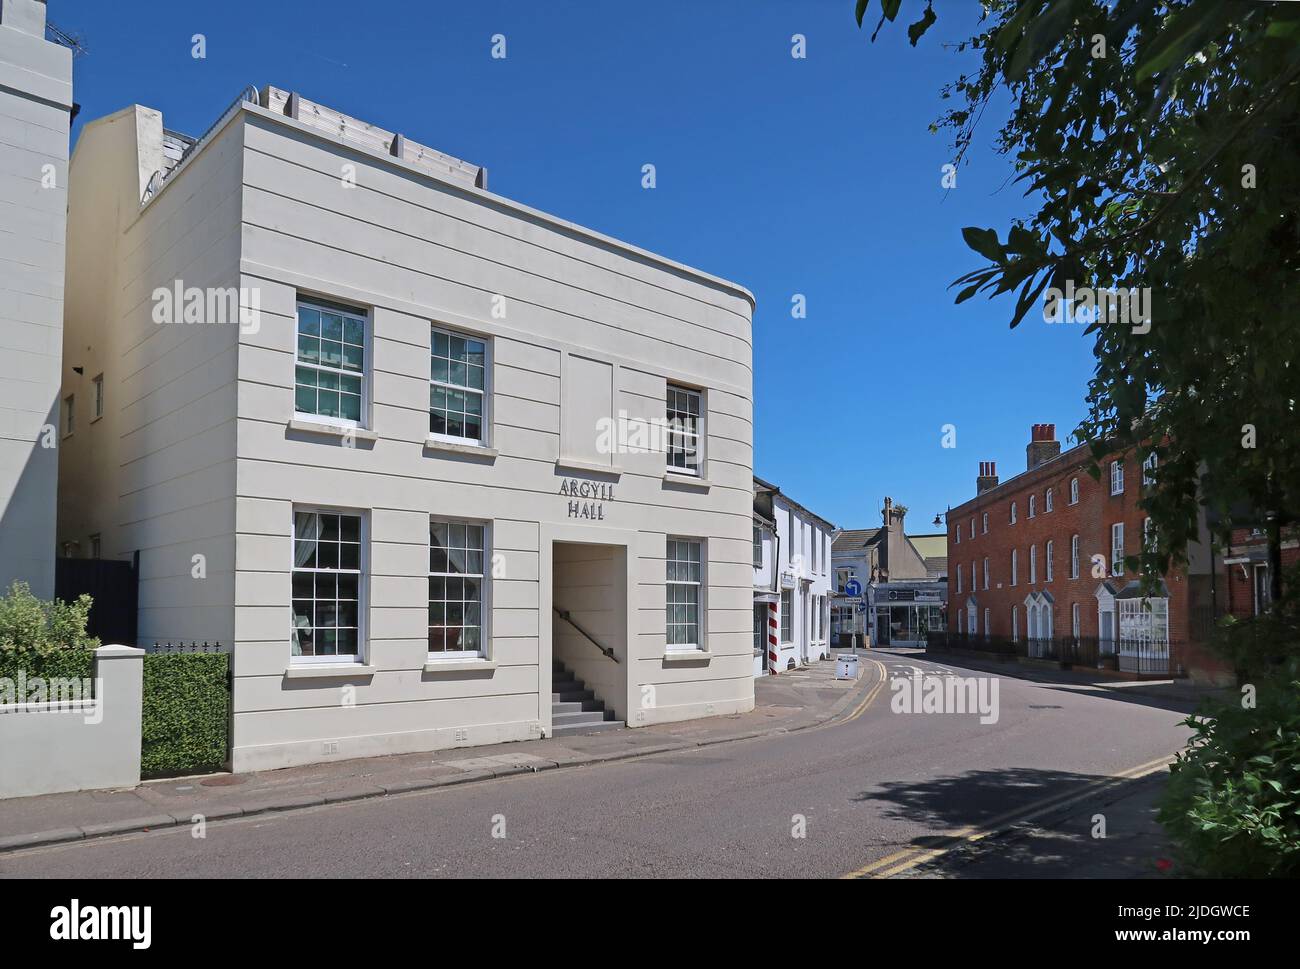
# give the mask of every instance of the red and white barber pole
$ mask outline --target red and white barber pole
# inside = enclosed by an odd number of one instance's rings
[[[778,638],[779,626],[778,603],[772,601],[769,605],[768,628],[768,667],[770,675],[776,675],[778,671]]]

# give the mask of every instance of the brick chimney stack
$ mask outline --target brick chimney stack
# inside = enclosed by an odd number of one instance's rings
[[[999,480],[995,462],[980,462],[979,467],[979,474],[977,478],[977,494],[981,494],[998,486]]]
[[[1055,438],[1055,424],[1033,424],[1031,430],[1031,440],[1026,449],[1027,461],[1027,470],[1031,471],[1043,463],[1059,455],[1061,450],[1061,445]]]

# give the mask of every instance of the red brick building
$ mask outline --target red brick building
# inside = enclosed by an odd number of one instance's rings
[[[1263,528],[1237,528],[1231,534],[1229,547],[1221,559],[1224,595],[1221,611],[1243,620],[1266,613],[1272,601],[1267,537]],[[1282,571],[1284,575],[1292,569],[1300,558],[1300,544],[1296,534],[1284,532],[1281,550]]]
[[[1189,548],[1189,567],[1165,575],[1159,596],[1144,597],[1136,575],[1124,565],[1124,556],[1137,554],[1149,525],[1139,503],[1146,483],[1143,466],[1132,453],[1109,456],[1098,481],[1086,471],[1092,457],[1084,444],[1063,453],[1052,423],[1032,427],[1025,471],[1002,482],[992,461],[981,463],[974,498],[950,510],[946,521],[949,574],[949,632],[963,636],[1023,643],[1028,656],[1060,657],[1062,650],[1122,673],[1191,676],[1222,681],[1229,675],[1224,663],[1204,648],[1212,623],[1213,559],[1208,541]]]

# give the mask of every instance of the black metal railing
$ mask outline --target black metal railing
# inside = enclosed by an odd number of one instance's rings
[[[1007,658],[1017,657],[1054,662],[1066,668],[1104,669],[1146,676],[1182,676],[1184,665],[1181,661],[1184,644],[1175,642],[1161,644],[1124,640],[1103,640],[1096,637],[1037,637],[1013,639],[1009,637],[940,631],[929,633],[926,648],[943,651],[992,653]]]
[[[574,620],[568,611],[553,605],[553,610],[556,615],[567,623],[607,657],[617,663],[619,662],[613,649],[603,645],[598,641],[585,629]]]

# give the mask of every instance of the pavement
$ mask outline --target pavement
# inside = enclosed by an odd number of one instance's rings
[[[984,657],[972,657],[960,651],[924,650],[915,650],[916,655],[938,663],[955,663],[964,668],[1064,686],[1071,686],[1081,690],[1106,693],[1117,699],[1135,699],[1140,702],[1160,701],[1167,709],[1193,712],[1204,700],[1223,699],[1235,694],[1233,688],[1212,686],[1184,678],[1154,679],[1128,679],[1080,667],[1061,669],[1057,664],[1046,661],[1027,662],[1001,661]]]
[[[213,821],[407,793],[522,774],[605,763],[797,731],[824,724],[847,711],[867,693],[879,676],[870,663],[861,662],[857,681],[835,679],[835,662],[822,660],[807,667],[755,680],[755,709],[750,713],[549,739],[341,761],[244,774],[223,773],[150,781],[131,789],[87,791],[0,800],[0,852],[191,824],[197,816]]]

